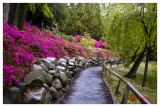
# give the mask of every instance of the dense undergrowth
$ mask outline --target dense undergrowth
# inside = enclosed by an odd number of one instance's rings
[[[136,75],[136,78],[134,79],[124,78],[128,81],[145,97],[149,100],[148,101],[154,104],[158,103],[157,102],[157,62],[149,62],[148,69],[147,78],[145,87],[142,87],[142,82],[144,73],[145,63],[143,62],[141,63]],[[122,83],[120,88],[120,92],[119,90],[118,94],[115,94],[115,92],[119,79],[117,77],[113,76],[112,75],[112,80],[111,82],[107,84],[113,96],[113,98],[116,104],[120,104],[122,100],[123,95],[125,87],[125,84]],[[129,71],[130,68],[127,68],[129,69],[122,67],[124,66],[118,66],[114,68],[111,69],[114,71],[119,74],[123,76],[125,74]],[[129,104],[140,104],[139,100],[133,95],[131,91],[129,91],[129,94],[127,102]],[[132,67],[133,64],[132,64],[128,67]]]
[[[68,56],[73,57],[76,55],[80,55],[86,58],[93,56],[103,57],[109,57],[109,52],[106,50],[102,50],[98,48],[106,48],[106,44],[102,41],[97,41],[92,39],[93,42],[90,44],[90,40],[88,38],[84,38],[81,34],[81,36],[80,40],[78,39],[79,35],[74,36],[74,39],[70,36],[72,42],[69,41],[71,40],[65,40],[53,34],[54,33],[48,30],[42,30],[41,32],[39,28],[35,26],[31,26],[31,25],[25,22],[24,27],[22,31],[17,29],[15,26],[9,25],[5,23],[3,25],[3,83],[4,87],[7,87],[12,86],[18,83],[20,79],[22,79],[26,74],[28,77],[29,70],[28,70],[37,58],[54,57],[58,59],[64,56]],[[93,53],[92,47],[93,47],[97,48]],[[63,37],[67,38],[67,35],[63,35]]]

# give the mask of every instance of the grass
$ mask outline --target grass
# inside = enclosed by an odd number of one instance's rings
[[[151,98],[147,100],[153,104],[157,104],[157,62],[149,62],[147,75],[147,79],[146,82],[145,87],[142,87],[142,83],[144,72],[145,63],[143,62],[142,62],[137,72],[136,77],[135,79],[124,78],[133,85],[143,96],[147,98]],[[115,94],[115,92],[119,79],[113,75],[111,77],[111,82],[107,84],[113,96],[114,102],[117,104],[121,104],[122,99],[124,91],[125,86],[126,85],[122,83],[119,91],[118,94]],[[111,69],[117,73],[122,76],[127,73],[132,66],[132,63],[128,69],[123,67],[124,66],[118,66],[114,68]],[[142,104],[139,102],[140,101],[136,99],[132,99],[129,97],[136,98],[132,93],[133,92],[129,91],[129,94],[127,102],[129,104]],[[107,75],[106,76],[107,78]]]

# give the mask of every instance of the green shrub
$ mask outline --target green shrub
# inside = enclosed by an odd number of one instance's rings
[[[68,41],[73,42],[74,42],[74,37],[71,35],[68,36]]]
[[[91,34],[87,32],[84,32],[84,38],[89,39],[90,41],[91,37]]]
[[[80,42],[78,42],[76,43],[82,46],[86,46],[89,47],[91,46],[92,48],[95,44],[94,40],[90,39],[83,38],[83,40],[82,38]]]

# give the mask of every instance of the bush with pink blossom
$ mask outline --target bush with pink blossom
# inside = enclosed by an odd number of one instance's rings
[[[75,43],[76,42],[80,42],[81,39],[84,38],[82,35],[78,35],[74,36]]]
[[[3,82],[5,87],[11,86],[17,84],[21,78],[22,78],[27,74],[30,72],[28,70],[30,67],[34,62],[36,57],[41,58],[50,57],[54,57],[58,59],[64,56],[70,56],[72,57],[76,55],[80,55],[86,58],[88,57],[88,55],[86,51],[80,45],[66,41],[64,39],[54,36],[56,35],[51,35],[51,33],[47,31],[43,32],[41,32],[39,28],[35,26],[30,26],[30,24],[25,22],[24,27],[24,31],[19,30],[14,26],[4,23],[3,26]]]

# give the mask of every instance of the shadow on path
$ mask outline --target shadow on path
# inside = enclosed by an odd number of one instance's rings
[[[73,81],[70,86],[71,89],[70,90],[64,97],[62,101],[59,101],[59,104],[113,104],[113,101],[110,93],[107,86],[106,85],[102,78],[101,71],[102,73],[102,67],[90,67],[85,69],[80,72],[77,73],[73,80]]]

